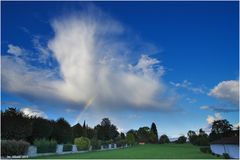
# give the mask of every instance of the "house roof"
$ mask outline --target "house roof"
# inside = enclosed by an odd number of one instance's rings
[[[217,140],[216,140],[210,143],[211,144],[235,144],[239,145],[239,137],[237,136],[233,136],[235,137],[225,137],[221,139]]]

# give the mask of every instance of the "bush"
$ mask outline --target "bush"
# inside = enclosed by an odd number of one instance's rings
[[[101,147],[101,140],[96,140],[98,139],[94,138],[92,140],[91,138],[91,143],[92,149],[97,150],[95,149],[100,149]]]
[[[230,159],[230,157],[228,153],[223,153],[223,157],[226,159]]]
[[[81,138],[75,138],[74,140],[74,144],[77,146],[78,150],[88,150],[90,146],[90,140],[88,138],[84,137],[79,137]]]
[[[64,144],[63,147],[63,152],[70,151],[72,151],[72,144]]]
[[[204,153],[212,153],[210,147],[200,147],[200,151]]]
[[[5,156],[4,157],[8,156],[19,155],[23,155],[27,154],[28,149],[29,145],[29,143],[22,140],[17,141],[15,140],[1,140],[1,156]]]
[[[54,140],[49,140],[51,141],[44,139],[38,139],[40,140],[36,140],[35,139],[34,144],[37,148],[37,153],[49,153],[56,152],[56,150],[57,142]]]

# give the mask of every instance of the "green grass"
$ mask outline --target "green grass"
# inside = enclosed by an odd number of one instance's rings
[[[80,153],[61,155],[46,156],[38,157],[35,158],[53,159],[86,159],[90,158],[99,159],[134,159],[134,158],[138,159],[142,158],[143,159],[152,159],[156,158],[173,159],[208,159],[219,158],[213,155],[200,152],[199,147],[191,145],[192,144],[147,144],[145,145],[139,145],[129,148],[112,150],[104,151],[95,151],[84,153]]]

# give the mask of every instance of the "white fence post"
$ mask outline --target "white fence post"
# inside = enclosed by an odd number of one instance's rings
[[[101,146],[101,150],[105,149],[104,148],[102,144]]]
[[[30,157],[33,157],[37,155],[37,147],[35,146],[29,146],[27,155]]]
[[[56,153],[59,154],[63,153],[63,144],[58,144],[57,146]]]
[[[109,143],[108,148],[111,149],[111,144],[110,145]]]
[[[77,146],[76,145],[72,145],[72,152],[77,152],[78,150],[77,151]]]

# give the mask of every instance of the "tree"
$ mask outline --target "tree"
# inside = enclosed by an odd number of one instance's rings
[[[72,130],[70,125],[64,118],[60,118],[54,123],[54,127],[53,132],[51,138],[55,139],[58,143],[71,143],[72,141]]]
[[[149,136],[149,140],[147,140],[151,143],[153,143],[153,144],[158,142],[158,139],[155,134],[151,131],[150,130]]]
[[[132,129],[128,131],[127,134],[128,136],[128,134],[132,134],[134,137],[134,139],[137,143],[139,140],[137,134],[137,130],[134,130]]]
[[[114,140],[117,136],[118,138],[119,132],[118,134],[117,127],[115,125],[111,124],[111,121],[107,118],[103,118],[101,124],[102,125],[98,125],[94,127],[94,129],[97,135],[97,138],[101,140],[112,140],[110,139]]]
[[[190,130],[189,130],[187,134],[189,139],[190,143],[195,144],[196,144],[196,141],[198,137],[194,131]]]
[[[177,141],[177,143],[181,144],[186,143],[186,139],[188,139],[184,136],[180,136]]]
[[[211,132],[209,136],[210,140],[211,141],[222,138],[222,137],[226,137],[231,136],[232,130],[232,125],[225,119],[223,120],[217,120],[213,122]]]
[[[25,139],[26,141],[27,137],[31,136],[32,130],[32,123],[30,117],[29,117],[22,112],[17,110],[15,109],[17,108],[9,108],[4,111],[6,112],[1,112],[1,138],[4,139],[14,139],[16,140]]]
[[[32,133],[31,135],[28,139],[29,142],[34,143],[32,142],[36,139],[49,139],[52,133],[53,129],[53,123],[49,120],[45,119],[41,117],[32,117],[31,121],[32,121],[33,125],[32,123]]]
[[[150,131],[149,127],[140,127],[137,132],[137,137],[138,135],[139,142],[143,142],[148,143],[149,141],[149,137]]]
[[[73,140],[75,138],[77,138],[83,136],[83,127],[78,123],[72,127]]]
[[[157,143],[158,141],[158,134],[156,124],[153,122],[151,126],[151,131],[155,136],[156,137],[154,138],[152,143]],[[153,138],[154,136],[150,136]]]
[[[129,144],[133,145],[135,142],[135,138],[133,134],[134,133],[128,132],[126,137],[127,141],[127,144]]]
[[[159,143],[162,144],[166,143],[170,143],[170,141],[167,135],[166,136],[165,134],[161,136],[159,140]]]
[[[120,134],[121,139],[125,139],[125,135],[122,131]]]

